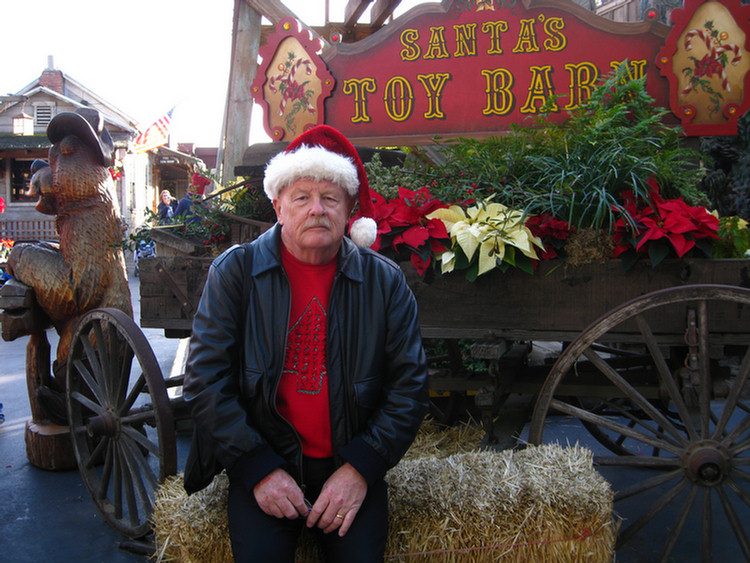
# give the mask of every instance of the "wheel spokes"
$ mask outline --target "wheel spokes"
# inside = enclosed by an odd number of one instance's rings
[[[618,548],[637,537],[646,540],[663,529],[660,561],[674,559],[682,539],[700,541],[703,563],[721,560],[750,560],[750,540],[743,526],[750,504],[750,400],[742,399],[750,389],[750,348],[746,342],[750,324],[744,321],[750,308],[750,290],[721,286],[683,286],[651,293],[633,300],[600,317],[562,351],[539,393],[528,435],[531,443],[541,443],[545,419],[554,411],[579,419],[597,440],[620,456],[594,456],[594,463],[605,470],[610,467],[623,469],[611,472],[617,510],[630,525],[619,533]],[[590,396],[596,398],[595,409],[577,408],[577,403],[561,398],[574,389],[596,384],[597,379],[578,379],[578,387],[568,386],[570,375],[588,376],[597,371],[604,376],[602,388],[594,388]],[[621,343],[635,354],[624,362],[615,351],[599,347],[611,343]],[[645,444],[663,452],[662,456],[633,455],[632,438],[643,451]],[[684,342],[678,319],[688,320]],[[701,528],[700,537],[685,538],[691,529]],[[689,520],[703,518],[699,526],[691,526]]]
[[[710,371],[710,348],[708,330],[708,311],[707,302],[704,300],[699,302],[697,311],[698,319],[699,355],[699,363],[700,389],[699,398],[701,426],[701,437],[708,439],[710,436],[709,424],[711,416],[711,407],[712,379]]]
[[[717,490],[720,500],[735,536],[737,539],[746,560],[750,560],[750,543],[744,531],[742,524],[723,487],[718,487]]]
[[[159,446],[151,441],[141,433],[131,427],[122,427],[122,431],[124,435],[133,440],[140,446],[152,453],[153,455],[158,456],[159,454]]]
[[[104,392],[100,387],[94,377],[89,371],[81,360],[76,359],[73,362],[76,371],[81,377],[100,405],[105,405],[109,404]]]
[[[692,486],[682,508],[679,512],[676,521],[669,534],[661,553],[660,562],[665,563],[668,561],[675,547],[684,527],[696,498],[699,491],[698,486]]]
[[[713,434],[713,439],[718,440],[724,432],[732,414],[737,406],[746,412],[750,413],[750,409],[740,401],[741,393],[750,376],[750,347],[749,345],[740,365],[738,378],[735,380],[734,393],[730,393],[725,403]]]
[[[712,526],[713,518],[711,495],[711,489],[706,487],[703,491],[702,524],[702,561],[705,563],[710,563],[712,559],[713,549],[713,539],[712,535],[713,525]]]
[[[676,429],[673,424],[635,389],[613,368],[597,353],[593,350],[588,349],[583,352],[590,361],[632,401],[656,422],[677,440],[677,443],[683,446],[687,444],[687,440],[682,432]]]
[[[661,497],[645,512],[618,536],[617,547],[627,542],[639,531],[659,513],[663,510],[676,498],[678,494],[688,486],[688,481],[683,478],[671,489]]]
[[[176,472],[176,448],[170,403],[159,365],[144,335],[127,315],[116,309],[93,310],[83,316],[73,337],[68,366],[68,387],[66,396],[70,415],[74,448],[84,482],[106,521],[120,532],[132,538],[142,537],[150,528],[148,519],[153,506],[152,500],[161,478]]]
[[[681,451],[680,447],[672,442],[665,441],[649,436],[630,427],[601,416],[592,413],[556,399],[551,400],[551,407],[559,411],[577,418],[608,429],[622,435],[625,435],[639,441],[674,454],[679,455]]]
[[[655,338],[650,326],[643,315],[640,314],[635,317],[640,331],[643,336],[647,347],[655,363],[660,380],[660,383],[667,391],[671,400],[673,401],[690,439],[694,440],[698,438],[692,419],[682,396],[672,376],[672,372],[667,363]]]
[[[672,471],[656,475],[644,481],[636,483],[625,489],[621,490],[616,493],[614,498],[616,502],[637,495],[646,491],[663,485],[666,483],[682,476],[683,473],[681,469],[677,469]]]

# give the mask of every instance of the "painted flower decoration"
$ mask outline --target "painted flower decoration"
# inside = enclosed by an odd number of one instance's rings
[[[524,216],[521,211],[509,208],[499,203],[490,202],[486,200],[467,209],[454,205],[449,208],[439,209],[431,213],[428,218],[442,220],[451,238],[452,247],[440,256],[442,273],[451,272],[456,268],[460,250],[470,264],[476,259],[478,263],[477,276],[487,272],[505,262],[515,262],[515,248],[525,256],[534,260],[538,259],[535,248],[544,248],[541,240],[533,235],[524,222]]]

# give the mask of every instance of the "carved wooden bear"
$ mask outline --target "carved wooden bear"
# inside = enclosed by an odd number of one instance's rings
[[[76,324],[81,315],[94,308],[113,307],[132,315],[131,299],[121,242],[122,238],[121,218],[109,167],[112,161],[113,144],[98,112],[87,107],[74,112],[59,113],[49,124],[47,135],[53,144],[49,152],[49,167],[36,165],[29,190],[39,193],[37,211],[56,216],[56,228],[59,235],[59,246],[47,243],[16,245],[9,258],[9,268],[13,276],[34,289],[37,302],[49,317],[60,336],[55,373],[63,373]],[[64,382],[58,381],[59,387],[64,388]]]

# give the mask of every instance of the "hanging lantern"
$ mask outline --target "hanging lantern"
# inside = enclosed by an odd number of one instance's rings
[[[13,134],[27,136],[34,134],[34,125],[33,118],[22,110],[20,114],[12,118],[12,122]]]

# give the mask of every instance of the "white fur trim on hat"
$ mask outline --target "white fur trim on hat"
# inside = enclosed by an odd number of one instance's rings
[[[357,197],[359,186],[359,180],[357,170],[354,163],[351,159],[340,154],[329,151],[319,146],[303,146],[293,152],[281,152],[271,159],[266,168],[264,180],[264,191],[271,200],[277,199],[282,189],[297,180],[303,178],[308,178],[318,181],[329,181],[342,187],[353,197]]]
[[[349,233],[350,239],[358,246],[366,248],[370,247],[375,243],[377,236],[377,224],[375,220],[369,217],[361,217],[352,223]]]

